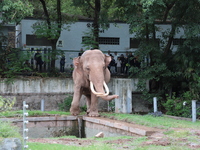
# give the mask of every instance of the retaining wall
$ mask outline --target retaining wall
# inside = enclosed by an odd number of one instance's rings
[[[15,110],[22,109],[23,100],[29,105],[29,110],[40,110],[41,102],[42,99],[45,100],[45,111],[54,110],[58,110],[58,104],[63,102],[66,97],[73,94],[73,82],[72,78],[51,78],[29,77],[23,77],[21,78],[15,79],[13,83],[5,83],[6,79],[0,79],[0,92],[3,97],[10,98],[16,98],[16,102],[14,108]],[[136,112],[149,111],[148,105],[144,104],[140,107],[138,107],[142,101],[138,95],[136,100],[133,93],[138,93],[137,88],[138,79],[113,78],[112,78],[108,85],[111,94],[119,94],[119,98],[115,100],[115,112],[130,113],[133,111]],[[108,102],[101,99],[99,99],[99,107],[100,111],[106,111],[108,108]],[[85,104],[85,98],[86,97],[82,96],[81,105],[84,106]],[[148,81],[147,83],[147,89],[148,87]]]

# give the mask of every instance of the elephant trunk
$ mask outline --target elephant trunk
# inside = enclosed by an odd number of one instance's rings
[[[94,86],[91,80],[90,82],[90,88],[91,90],[97,97],[106,96],[109,94],[109,90],[107,85],[104,80],[103,84],[103,88],[104,87],[106,92],[103,92],[105,93],[95,91]]]

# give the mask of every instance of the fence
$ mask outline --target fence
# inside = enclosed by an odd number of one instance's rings
[[[24,53],[25,54],[29,53],[30,57],[28,61],[27,60],[27,64],[29,64],[33,70],[43,72],[49,72],[51,69],[51,59],[53,55],[55,59],[55,66],[58,71],[63,72],[71,73],[73,69],[73,58],[78,57],[80,52],[80,50],[56,50],[56,52],[54,52],[49,48],[40,49],[36,48],[29,48],[25,50],[22,50]],[[118,53],[118,55],[124,54],[124,57],[126,52],[127,51],[117,51]],[[36,62],[37,58],[42,59],[38,61],[39,63]],[[114,54],[115,51],[111,51],[111,54]],[[107,54],[107,51],[103,51],[103,53]]]

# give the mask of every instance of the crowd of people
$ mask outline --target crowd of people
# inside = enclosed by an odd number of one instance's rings
[[[136,57],[131,53],[133,52],[126,52],[125,57],[124,54],[118,55],[118,54],[115,50],[114,54],[111,54],[110,50],[107,51],[109,52],[105,55],[111,56],[111,61],[108,67],[108,68],[110,71],[112,75],[128,74],[129,71],[128,71],[131,66],[140,68],[140,62],[138,61],[138,57]]]
[[[129,72],[129,68],[133,66],[133,67],[137,67],[140,68],[140,62],[138,61],[138,57],[136,57],[131,53],[133,52],[126,52],[125,54],[121,54],[119,55],[116,50],[113,54],[109,49],[107,53],[106,54],[106,55],[111,56],[111,61],[108,67],[112,75],[119,75],[128,74]],[[41,51],[37,50],[34,57],[36,69],[36,71],[42,71],[42,66],[44,62],[43,63],[42,58]],[[62,53],[60,57],[60,72],[65,72],[65,64],[66,62],[64,53]],[[78,56],[81,56],[83,53],[84,51],[81,47],[79,54],[78,52]],[[70,68],[71,66],[70,70],[73,70],[73,66],[71,63]],[[28,62],[24,62],[27,67],[27,63],[29,63],[29,67],[30,65],[30,63]]]

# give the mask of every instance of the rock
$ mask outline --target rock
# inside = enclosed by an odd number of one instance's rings
[[[96,135],[94,136],[97,138],[103,138],[104,137],[104,133],[102,132],[100,132]]]
[[[151,115],[155,117],[162,117],[163,116],[162,112],[158,111],[155,112],[147,114],[150,115]]]
[[[16,138],[6,138],[1,142],[0,143],[0,150],[22,150],[22,144],[20,139]]]

